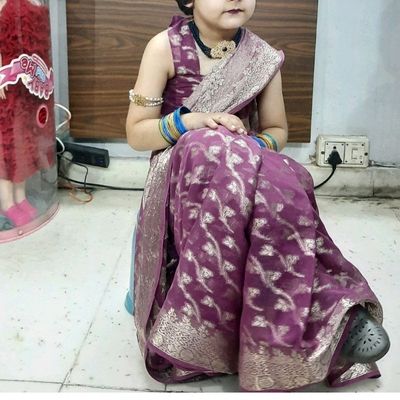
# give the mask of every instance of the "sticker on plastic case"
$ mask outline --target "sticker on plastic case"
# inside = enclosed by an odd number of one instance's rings
[[[52,67],[49,69],[41,57],[36,54],[31,55],[23,54],[16,58],[11,63],[0,68],[0,89],[8,85],[16,85],[20,79],[31,94],[40,98],[48,100],[54,91],[54,76]]]

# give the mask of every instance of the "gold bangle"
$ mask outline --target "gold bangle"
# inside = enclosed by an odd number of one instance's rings
[[[175,138],[173,139],[178,140],[179,139],[181,135],[176,126],[173,119],[173,113],[172,113],[168,115],[167,120],[167,124],[170,134]]]
[[[163,138],[169,145],[173,146],[175,144],[171,142],[169,138],[165,136],[162,126],[162,118],[160,119],[158,124],[160,133]]]
[[[269,139],[265,137],[261,134],[257,135],[255,135],[259,138],[264,142],[269,149],[274,150],[274,148],[273,144]]]
[[[272,143],[273,149],[274,150],[278,152],[279,147],[277,142],[274,136],[269,133],[264,131],[260,134],[267,139]]]
[[[138,94],[134,93],[132,88],[129,92],[129,100],[136,105],[146,107],[153,107],[161,105],[164,101],[162,97],[158,98],[148,97]]]

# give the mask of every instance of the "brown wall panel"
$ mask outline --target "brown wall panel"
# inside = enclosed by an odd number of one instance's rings
[[[180,13],[174,0],[67,0],[67,12],[69,55],[70,105],[73,115],[71,134],[76,138],[108,139],[125,137],[125,122],[128,106],[128,90],[133,87],[138,71],[144,49],[149,39],[169,25],[172,16]],[[310,136],[317,13],[317,0],[258,0],[256,13],[247,27],[274,46],[285,51],[286,61],[283,70],[284,93],[290,132],[290,140],[294,142],[309,142]]]

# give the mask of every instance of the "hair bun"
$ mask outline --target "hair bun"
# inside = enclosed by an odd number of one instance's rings
[[[193,15],[193,8],[191,7],[187,7],[186,5],[190,0],[176,0],[178,6],[183,13],[187,15]]]

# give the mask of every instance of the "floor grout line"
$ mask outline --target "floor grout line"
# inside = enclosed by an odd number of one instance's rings
[[[26,383],[41,384],[56,385],[60,385],[63,387],[84,387],[98,389],[102,389],[119,390],[128,391],[155,392],[159,392],[163,393],[165,390],[142,389],[127,387],[106,386],[104,385],[100,386],[96,385],[76,384],[64,384],[61,382],[44,381],[34,380],[30,380],[8,379],[1,379],[0,377],[0,382],[9,382]],[[165,385],[165,389],[166,387],[168,385]]]
[[[121,390],[125,391],[144,392],[156,392],[163,393],[166,391],[160,390],[148,389],[128,388],[124,387],[106,386],[89,385],[83,384],[67,384],[63,386],[66,387],[78,387],[89,388],[100,389]]]
[[[15,379],[4,379],[0,378],[0,382],[19,382],[23,383],[23,382],[27,383],[31,383],[48,384],[53,384],[55,385],[62,384],[62,382],[42,381],[37,380]]]
[[[63,387],[64,387],[67,380],[71,375],[73,370],[77,364],[79,357],[84,346],[91,331],[93,325],[99,312],[101,306],[104,300],[111,283],[113,277],[119,265],[121,259],[125,250],[125,247],[129,241],[129,237],[126,243],[125,241],[121,247],[120,252],[115,263],[114,267],[111,272],[102,295],[100,299],[91,322],[85,335],[82,341],[78,352],[73,362],[71,367],[68,371],[59,389],[60,393]]]

